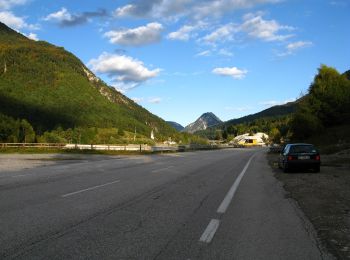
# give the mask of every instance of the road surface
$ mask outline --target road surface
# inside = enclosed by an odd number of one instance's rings
[[[318,244],[312,227],[295,204],[287,198],[280,184],[274,177],[266,161],[266,149],[228,149],[223,150],[144,156],[97,156],[86,156],[77,160],[57,161],[57,164],[11,172],[2,171],[0,175],[0,259],[270,259],[332,259],[329,255],[323,252]]]

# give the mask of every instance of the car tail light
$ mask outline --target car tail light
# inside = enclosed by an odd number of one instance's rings
[[[289,161],[293,160],[293,156],[288,156],[287,159]]]
[[[315,158],[318,162],[320,159],[320,155],[316,155]]]

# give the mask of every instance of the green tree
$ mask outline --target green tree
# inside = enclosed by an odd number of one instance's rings
[[[27,120],[23,119],[20,121],[19,130],[19,136],[18,140],[21,142],[27,143],[31,143],[34,142],[35,138],[35,133],[32,126],[31,125]]]
[[[274,143],[280,143],[281,139],[281,135],[279,130],[277,129],[279,128],[275,128],[271,129],[271,130],[269,134],[270,140]]]

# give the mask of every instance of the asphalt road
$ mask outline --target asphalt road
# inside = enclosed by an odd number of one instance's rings
[[[266,151],[262,149],[234,149],[227,150],[131,157],[84,157],[80,160],[59,161],[54,165],[12,172],[0,172],[0,259],[270,259],[331,259],[318,245],[313,228],[296,205],[288,199],[280,184],[274,177],[266,161]]]

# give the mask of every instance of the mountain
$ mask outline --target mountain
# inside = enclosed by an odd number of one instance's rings
[[[185,127],[184,132],[193,133],[197,131],[205,130],[209,127],[211,127],[219,124],[223,122],[216,116],[216,115],[211,112],[208,112],[203,114],[194,122]]]
[[[253,131],[254,132],[264,132],[269,133],[272,128],[278,128],[284,134],[289,130],[285,126],[289,119],[290,115],[296,111],[298,104],[303,98],[302,98],[294,102],[286,103],[288,104],[274,106],[257,113],[242,117],[237,119],[233,119],[216,125],[211,127],[209,127],[205,130],[195,132],[197,135],[203,137],[210,139],[214,139],[221,138],[221,134],[227,135],[227,134],[236,136],[242,134]]]
[[[181,124],[180,124],[176,122],[170,121],[166,121],[167,123],[178,131],[180,132],[185,129],[184,128]]]
[[[0,114],[7,118],[11,118],[15,120],[24,119],[33,127],[35,132],[39,134],[56,129],[64,129],[81,127],[86,128],[96,127],[101,128],[116,128],[132,132],[136,129],[138,134],[142,134],[149,137],[153,128],[155,135],[165,139],[171,135],[177,135],[176,131],[160,118],[152,114],[98,78],[75,56],[63,48],[41,41],[33,41],[11,29],[1,22],[0,24]]]
[[[295,112],[298,104],[300,100],[295,101],[287,103],[283,105],[277,105],[269,108],[257,113],[242,117],[237,119],[233,119],[225,122],[224,125],[226,126],[230,125],[234,125],[244,123],[248,123],[258,119],[269,117],[275,117],[287,115]]]

